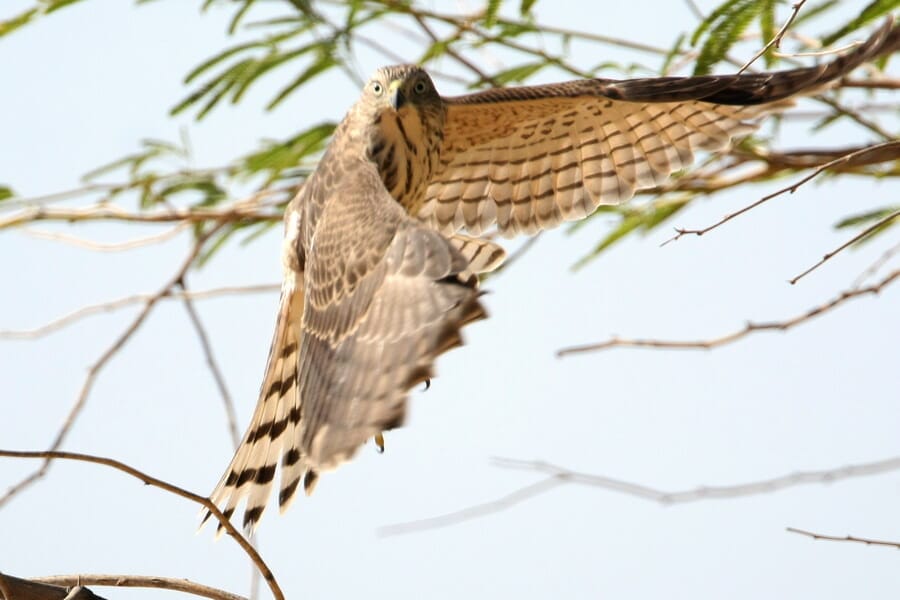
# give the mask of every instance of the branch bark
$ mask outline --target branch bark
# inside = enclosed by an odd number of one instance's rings
[[[81,461],[108,466],[123,472],[136,478],[148,485],[159,488],[192,501],[206,508],[251,559],[263,576],[276,600],[284,600],[284,596],[273,574],[260,555],[248,540],[234,527],[230,521],[209,498],[189,491],[162,480],[149,475],[131,466],[114,459],[79,453],[56,451],[22,451],[0,450],[0,457],[21,458],[41,458],[47,460],[59,459]]]

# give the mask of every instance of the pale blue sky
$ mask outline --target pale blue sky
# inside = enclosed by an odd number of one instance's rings
[[[622,336],[677,338],[713,337],[755,320],[787,318],[842,291],[896,236],[841,255],[794,287],[784,282],[848,237],[831,226],[844,215],[883,205],[898,196],[895,182],[819,181],[743,216],[711,235],[658,247],[671,230],[627,240],[576,275],[567,268],[607,231],[601,219],[572,237],[555,231],[506,273],[487,283],[490,320],[466,328],[467,345],[441,358],[431,391],[413,393],[407,427],[388,434],[384,456],[367,445],[353,462],[323,477],[313,498],[300,498],[285,516],[268,511],[260,528],[262,552],[290,598],[362,597],[678,598],[847,597],[896,598],[900,591],[897,552],[858,545],[817,542],[784,532],[785,527],[900,540],[897,512],[900,473],[790,489],[776,494],[668,507],[597,489],[566,486],[498,514],[437,530],[390,538],[378,537],[378,527],[441,514],[493,499],[541,478],[491,466],[490,456],[536,459],[665,489],[736,483],[900,455],[897,290],[855,302],[786,334],[761,334],[713,352],[615,351],[560,360],[553,353],[563,346]],[[0,181],[29,196],[73,187],[90,168],[134,150],[140,138],[176,139],[180,125],[189,127],[199,165],[218,165],[265,138],[282,136],[324,118],[338,119],[357,95],[353,84],[337,76],[321,80],[321,93],[296,95],[271,114],[259,111],[278,82],[262,83],[241,106],[216,110],[202,124],[166,112],[185,93],[180,80],[189,69],[224,44],[228,10],[199,15],[196,2],[156,2],[136,9],[129,1],[89,0],[0,41]],[[181,577],[246,594],[250,567],[235,543],[195,534],[197,507],[101,466],[61,462],[48,477],[0,509],[0,570],[20,577],[62,573],[127,573]],[[232,454],[219,399],[182,305],[170,301],[159,306],[139,333],[102,373],[65,449],[115,457],[201,494],[210,492]],[[125,253],[100,254],[8,231],[0,233],[0,329],[32,327],[85,304],[159,288],[187,251],[187,239]],[[87,368],[137,312],[132,309],[88,319],[40,341],[0,341],[0,448],[35,449],[46,447],[77,394]],[[277,299],[270,294],[198,302],[244,426],[255,403]],[[541,12],[548,20],[664,45],[694,22],[682,2],[548,3]],[[188,281],[194,287],[275,282],[280,274],[279,235],[275,230],[247,248],[232,247]],[[739,188],[678,215],[671,225],[702,226],[778,187]],[[160,229],[106,224],[81,227],[43,226],[93,239],[124,240]],[[821,136],[821,143],[840,147],[870,140],[860,129],[842,125]],[[575,46],[572,60],[587,66],[623,56],[612,48]],[[0,489],[32,470],[36,463],[2,459]],[[170,591],[101,590],[108,598],[161,597]],[[804,127],[794,127],[782,142],[785,149],[810,145]],[[5,0],[0,19],[31,5],[31,0]],[[382,62],[375,56],[361,59],[363,76]]]

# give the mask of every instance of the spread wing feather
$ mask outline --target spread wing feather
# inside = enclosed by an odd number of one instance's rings
[[[475,236],[494,227],[504,236],[534,232],[589,215],[599,204],[615,204],[630,199],[636,191],[659,185],[673,172],[692,164],[694,150],[718,151],[752,131],[761,116],[790,105],[792,95],[813,93],[873,57],[900,47],[900,30],[890,19],[863,44],[825,65],[772,73],[621,80],[597,79],[527,87],[497,89],[445,99],[446,116],[440,164],[421,204],[409,208],[423,221],[447,234],[464,229]]]
[[[450,240],[410,218],[388,194],[373,169],[345,177],[327,196],[296,201],[290,211],[316,211],[317,223],[304,245],[316,248],[297,262],[290,258],[303,231],[289,223],[286,249],[288,267],[277,325],[260,398],[248,430],[228,470],[210,497],[229,518],[245,498],[243,525],[252,532],[267,505],[279,461],[281,466],[279,503],[283,511],[292,500],[301,482],[310,494],[320,472],[330,469],[349,459],[366,440],[403,422],[408,389],[431,376],[436,356],[461,343],[460,327],[485,316],[465,252],[478,259],[476,266],[490,266],[502,260],[479,240],[460,241],[463,253]],[[340,202],[329,201],[339,195]]]

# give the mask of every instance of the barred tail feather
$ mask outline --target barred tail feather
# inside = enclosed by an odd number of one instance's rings
[[[247,502],[244,510],[243,525],[246,531],[253,532],[267,505],[279,459],[284,456],[285,469],[282,475],[282,488],[291,482],[286,478],[288,457],[293,458],[290,477],[294,477],[292,469],[303,468],[299,453],[295,448],[301,412],[297,383],[297,373],[299,354],[299,325],[302,319],[303,307],[302,274],[283,284],[278,316],[259,399],[249,426],[228,468],[209,498],[221,508],[226,518],[230,518],[239,504],[246,498]],[[203,517],[204,524],[211,514],[207,511]],[[220,523],[216,535],[221,534],[223,528]]]

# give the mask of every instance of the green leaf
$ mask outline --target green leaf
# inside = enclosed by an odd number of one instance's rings
[[[730,0],[713,11],[696,29],[690,43],[695,46],[701,37],[708,32],[706,41],[702,46],[694,70],[694,75],[704,75],[709,73],[713,65],[720,62],[768,2],[768,0]]]
[[[82,0],[52,0],[47,3],[44,9],[44,14],[49,14],[56,11],[81,1]]]
[[[488,0],[484,16],[482,20],[483,25],[487,28],[495,26],[497,14],[502,3],[502,0]]]
[[[775,25],[775,11],[777,0],[763,0],[759,18],[762,44],[767,44],[776,36]],[[771,67],[776,61],[774,54],[775,47],[773,46],[767,49],[763,56],[766,66]]]
[[[900,209],[900,206],[888,206],[856,214],[845,218],[838,222],[834,227],[838,229],[850,228],[873,223],[888,216],[890,214]]]
[[[682,53],[682,47],[686,37],[686,33],[681,33],[665,57],[662,65],[659,71],[660,75],[666,75],[668,72],[674,59]]]
[[[519,11],[521,16],[525,17],[530,16],[533,7],[537,0],[521,0],[520,5]]]
[[[10,187],[4,185],[0,185],[0,201],[6,200],[15,196],[15,194]]]
[[[333,132],[336,125],[332,122],[325,122],[316,125],[286,140],[278,142],[268,142],[263,149],[245,156],[240,162],[241,170],[249,175],[261,173],[269,173],[268,182],[275,180],[285,171],[296,168],[304,159],[320,152]]]
[[[451,39],[445,39],[443,40],[438,40],[432,43],[420,57],[418,61],[420,64],[425,63],[446,53],[446,51],[451,45]]]
[[[537,62],[518,66],[493,74],[492,79],[499,85],[506,85],[512,83],[520,83],[532,76],[547,66],[548,62]]]
[[[858,16],[833,33],[826,36],[822,39],[822,44],[826,46],[831,44],[848,34],[853,32],[881,16],[889,13],[900,7],[900,0],[872,0],[862,11]]]
[[[279,43],[300,35],[309,29],[308,24],[304,26],[289,30],[280,34],[269,36],[261,40],[235,45],[209,58],[190,71],[185,77],[184,82],[190,83],[199,76],[213,67],[230,57],[244,51],[259,48],[276,48]]]
[[[4,36],[21,27],[27,24],[37,15],[38,11],[37,9],[30,9],[10,19],[4,21],[0,21],[0,37]]]
[[[240,23],[247,13],[254,2],[254,0],[245,0],[244,4],[236,11],[229,24],[228,29],[228,33],[232,35],[235,33],[240,24]]]
[[[839,4],[840,0],[826,0],[816,5],[809,7],[804,6],[803,10],[798,14],[794,21],[793,27],[798,26],[826,12],[835,6]]]
[[[860,226],[865,225],[873,225],[879,221],[888,218],[891,214],[896,213],[900,210],[900,206],[888,206],[878,209],[858,214],[844,219],[835,225],[835,229],[840,229]],[[860,239],[855,242],[853,246],[859,246],[872,240],[892,227],[900,223],[900,215],[896,215],[870,231]]]
[[[693,198],[693,194],[681,194],[674,197],[659,199],[648,204],[634,207],[630,206],[619,206],[601,207],[593,214],[602,213],[618,213],[622,216],[619,224],[615,227],[595,246],[593,250],[573,264],[572,270],[578,270],[594,259],[611,246],[633,232],[639,231],[643,234],[648,233],[686,207]],[[569,231],[573,231],[577,228],[573,227]],[[583,224],[586,220],[577,225]]]
[[[272,110],[298,88],[307,82],[330,69],[341,64],[330,52],[321,52],[316,60],[293,81],[279,91],[266,107],[267,110]]]

